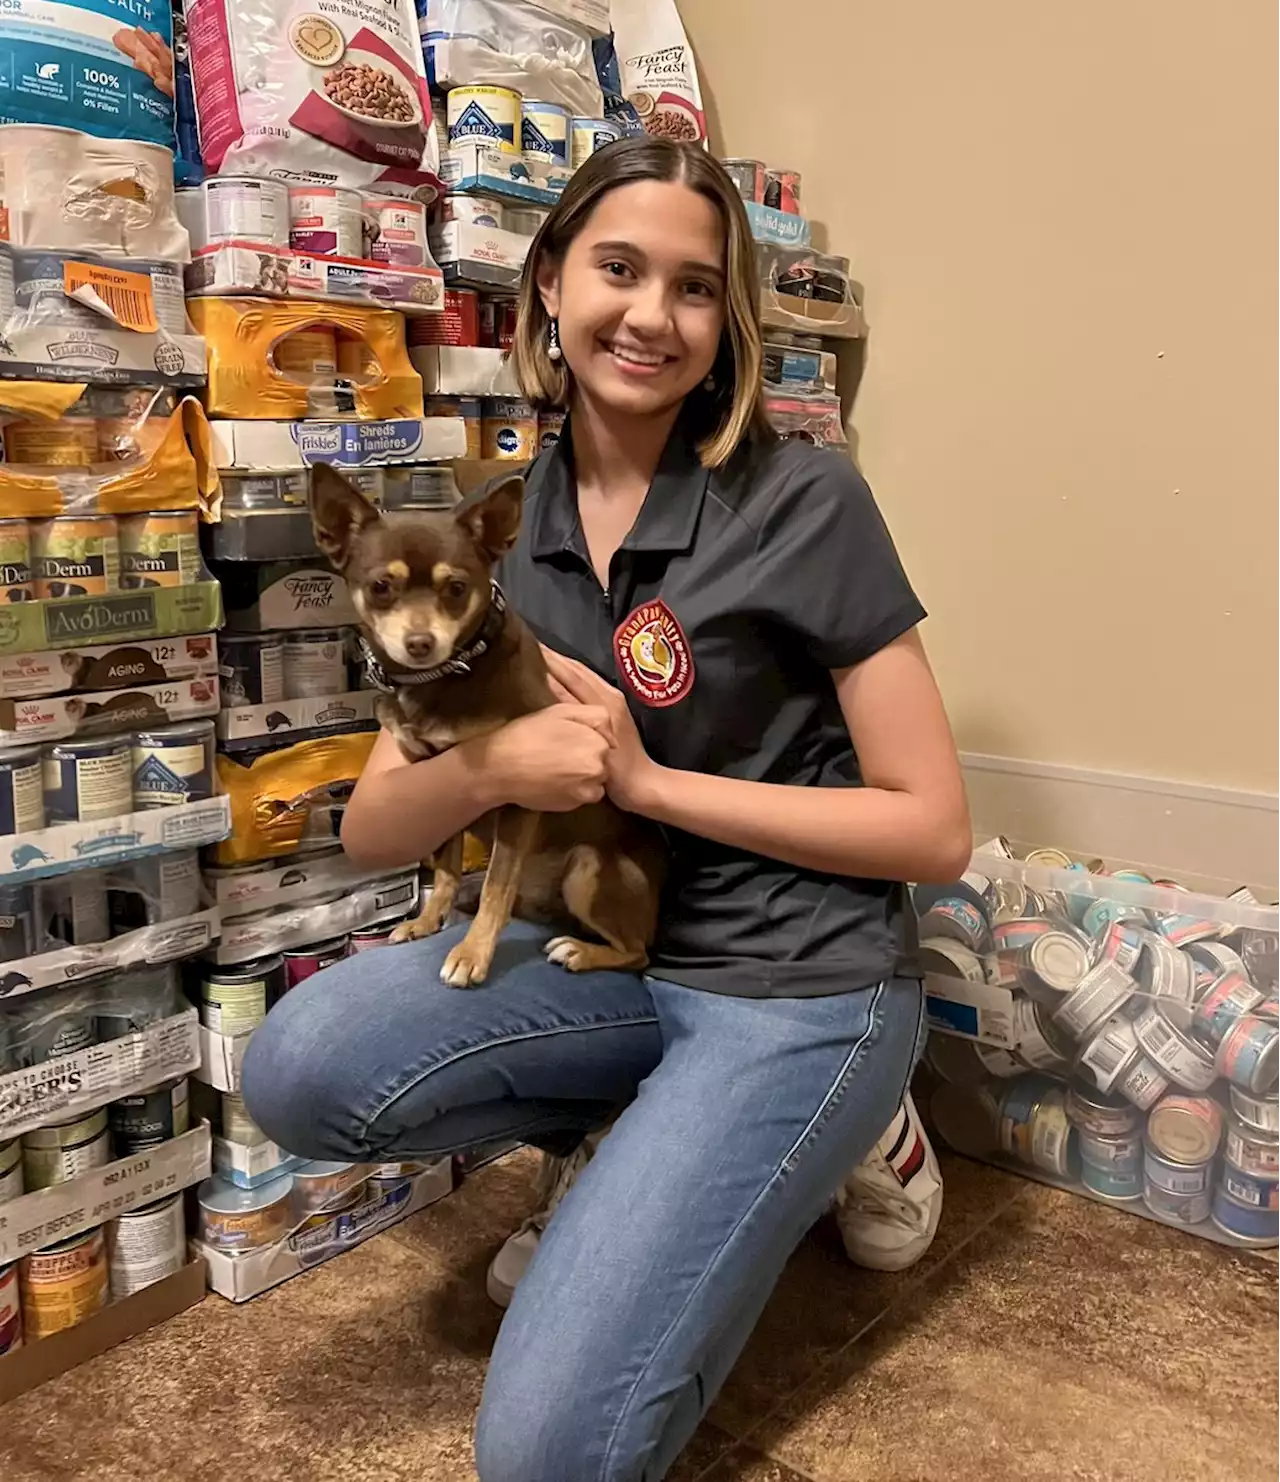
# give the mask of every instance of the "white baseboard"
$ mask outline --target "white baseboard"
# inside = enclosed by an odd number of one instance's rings
[[[1001,833],[1018,847],[1057,846],[1078,857],[1099,856],[1111,867],[1136,867],[1173,878],[1190,887],[1220,893],[1248,884],[1262,900],[1274,901],[1279,873],[1277,862],[1277,826],[1280,801],[1273,795],[1102,772],[965,752],[961,756],[977,840]]]

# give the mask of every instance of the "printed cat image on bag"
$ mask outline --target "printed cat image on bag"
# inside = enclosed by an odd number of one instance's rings
[[[438,148],[433,131],[414,0],[325,0],[322,11],[312,0],[264,8],[257,0],[188,0],[186,11],[201,152],[209,171],[279,176],[294,184],[341,186],[390,194],[425,196],[438,188]]]

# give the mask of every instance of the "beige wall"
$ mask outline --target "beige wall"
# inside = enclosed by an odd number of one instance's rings
[[[756,156],[803,171],[805,207],[863,284],[871,335],[853,416],[859,455],[932,617],[924,631],[963,749],[1073,766],[1272,792],[1276,785],[1276,13],[1273,0],[1075,0],[1070,4],[999,0],[913,5],[844,0],[678,0],[698,58],[717,152]]]

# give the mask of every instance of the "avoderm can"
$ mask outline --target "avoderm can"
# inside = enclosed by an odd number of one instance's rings
[[[201,564],[197,519],[195,510],[149,512],[126,517],[119,521],[121,565],[121,587],[128,589],[184,586],[200,580]]]
[[[0,603],[6,604],[33,600],[35,596],[33,575],[30,526],[25,518],[0,519]]]
[[[36,597],[48,599],[87,595],[100,596],[117,590],[119,585],[119,538],[116,520],[109,515],[67,515],[34,522],[32,529]]]
[[[108,1271],[103,1230],[99,1227],[34,1252],[22,1258],[20,1278],[25,1329],[28,1340],[38,1339],[77,1325],[103,1308],[108,1301]]]

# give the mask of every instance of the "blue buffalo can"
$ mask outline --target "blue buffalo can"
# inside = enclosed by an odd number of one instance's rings
[[[129,814],[133,809],[133,783],[132,738],[127,735],[86,740],[74,739],[49,745],[44,754],[44,805],[47,824],[86,822]]]
[[[41,830],[45,825],[42,755],[41,749],[34,745],[17,745],[0,749],[0,835],[21,834]]]
[[[134,807],[140,811],[190,803],[213,796],[214,726],[212,721],[200,720],[138,732],[134,738],[132,752],[132,788]]]

